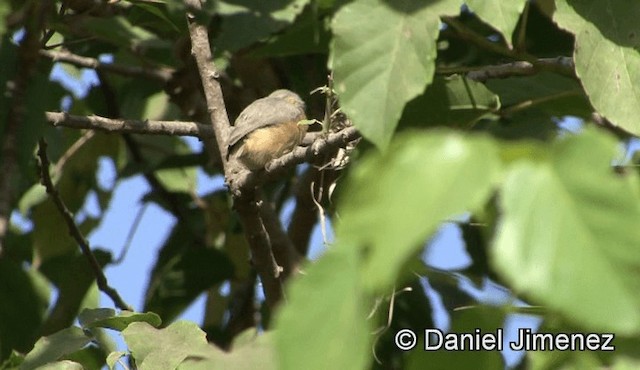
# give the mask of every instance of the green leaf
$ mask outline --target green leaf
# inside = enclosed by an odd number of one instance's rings
[[[640,300],[636,294],[640,286],[640,235],[640,197],[638,193],[638,179],[634,172],[624,176],[616,175],[611,167],[611,161],[616,158],[618,146],[613,139],[593,131],[588,131],[579,136],[573,136],[554,144],[548,161],[529,162],[523,161],[514,164],[504,184],[501,199],[503,213],[491,253],[493,264],[515,289],[556,310],[575,323],[586,328],[627,334],[640,332]]]
[[[435,67],[434,63],[437,53],[436,42],[439,32],[441,14],[457,13],[462,2],[455,0],[418,2],[406,0],[389,2],[380,0],[362,0],[352,2],[342,7],[335,16],[332,23],[334,37],[331,45],[330,64],[335,76],[335,87],[340,96],[341,105],[364,137],[383,149],[389,143],[406,103],[420,94],[432,80]]]
[[[624,356],[618,356],[611,367],[612,370],[631,370],[638,369],[640,366],[640,360],[638,359],[631,358]]]
[[[277,2],[258,0],[228,0],[219,2],[219,7],[217,14],[223,17],[221,32],[214,43],[219,50],[235,51],[261,40],[291,24],[309,2],[309,0],[290,0]]]
[[[224,352],[212,347],[198,354],[199,357],[194,356],[185,360],[182,366],[187,369],[194,370],[214,370],[237,369],[247,369],[245,370],[258,369],[270,370],[281,369],[276,364],[272,342],[273,334],[267,333],[258,335],[254,329],[250,329],[240,334],[234,342],[230,353]]]
[[[96,174],[98,167],[98,159],[102,156],[114,157],[117,153],[120,143],[118,136],[96,133],[90,140],[79,148],[74,154],[67,159],[61,171],[59,180],[56,185],[62,200],[73,214],[77,212],[84,203],[90,190],[96,187]],[[52,200],[48,199],[32,208],[32,219],[34,223],[33,244],[37,254],[43,261],[49,258],[70,253],[77,249],[77,244],[69,235],[67,226]],[[97,220],[87,218],[80,229],[86,236],[97,224]],[[72,131],[71,137],[65,149],[72,145],[81,134]]]
[[[341,212],[341,221],[336,232],[339,237],[367,248],[368,258],[363,275],[369,288],[385,290],[392,286],[404,263],[414,254],[421,250],[427,237],[444,221],[474,209],[486,201],[500,174],[500,162],[497,149],[490,139],[478,136],[467,136],[445,131],[408,133],[396,139],[386,155],[370,157],[359,164],[345,192]]]
[[[177,368],[188,356],[200,353],[213,351],[214,347],[208,345],[205,334],[195,323],[184,321],[178,321],[163,329],[157,329],[146,323],[142,322],[131,323],[127,328],[122,331],[123,336],[140,370],[172,370]]]
[[[157,36],[141,27],[132,24],[129,19],[121,16],[107,17],[102,18],[96,17],[81,17],[78,22],[78,26],[86,28],[86,31],[97,38],[116,46],[132,50],[143,51],[152,48],[170,48],[171,44],[169,40],[164,40],[157,37]]]
[[[616,125],[627,131],[636,135],[640,135],[640,124],[637,119],[640,115],[640,86],[637,82],[640,78],[640,34],[637,23],[637,16],[640,12],[640,2],[609,0],[595,2],[586,0],[557,0],[554,19],[561,27],[575,34],[575,45],[574,56],[576,72],[592,104],[597,111]]]
[[[538,114],[545,113],[551,116],[565,116],[569,115],[587,118],[591,114],[592,109],[578,81],[551,72],[542,72],[532,76],[525,76],[502,79],[491,79],[487,81],[486,85],[490,90],[499,95],[504,107],[520,104],[527,104],[536,110]]]
[[[10,353],[9,357],[4,360],[4,362],[0,363],[0,370],[13,370],[18,369],[21,364],[23,363],[24,359],[24,355],[14,350]]]
[[[163,257],[169,257],[167,261],[159,260],[155,267],[150,280],[145,299],[144,310],[156,312],[167,321],[172,320],[184,310],[202,293],[216,284],[233,277],[234,270],[232,264],[227,255],[217,250],[209,248],[188,248],[170,256],[164,254],[168,252],[167,248],[184,246],[187,240],[175,238],[175,231],[163,250]],[[179,246],[175,243],[184,243]]]
[[[282,57],[294,55],[309,54],[319,53],[324,54],[328,53],[328,48],[330,37],[327,22],[314,11],[306,11],[301,14],[293,25],[287,28],[280,34],[276,35],[263,45],[251,52],[251,56],[259,58],[272,57]]]
[[[82,329],[73,326],[46,337],[40,338],[36,343],[33,349],[26,355],[25,360],[20,369],[25,370],[34,369],[51,362],[55,362],[65,355],[68,355],[81,349],[91,342],[91,338],[85,335]]]
[[[294,369],[365,369],[369,358],[371,335],[370,321],[366,320],[367,312],[372,306],[365,296],[361,284],[360,257],[357,249],[353,245],[343,244],[334,246],[317,262],[309,266],[303,275],[290,284],[287,296],[288,304],[282,307],[276,320],[275,341],[279,362],[279,369],[285,370]],[[350,338],[345,346],[344,338]]]
[[[434,126],[438,125],[468,128],[481,119],[489,117],[501,107],[500,98],[487,88],[484,84],[457,75],[446,78],[435,77],[432,84],[428,87],[425,93],[407,104],[402,116],[403,124],[422,126]]]
[[[38,367],[38,370],[84,370],[85,368],[84,366],[77,362],[66,360],[51,363]]]
[[[135,312],[123,311],[118,314],[112,309],[98,308],[100,309],[85,309],[79,316],[79,321],[83,328],[88,329],[98,327],[111,329],[119,331],[123,331],[129,325],[134,322],[145,322],[155,327],[160,326],[162,322],[161,318],[156,314],[152,312],[140,313]]]
[[[43,328],[43,333],[50,333],[58,331],[72,324],[82,307],[82,303],[90,296],[91,288],[95,282],[95,273],[87,262],[86,257],[77,251],[73,251],[72,253],[47,259],[42,265],[40,270],[58,290],[58,296],[55,303],[51,308],[47,322],[47,326]],[[111,255],[107,252],[100,250],[94,250],[93,253],[100,267],[104,267],[107,263],[111,261]]]
[[[491,0],[466,0],[465,2],[473,12],[501,33],[509,46],[511,47],[512,34],[515,29],[521,14],[528,0],[511,0],[507,1]]]
[[[2,345],[0,349],[0,358],[4,358],[14,349],[23,352],[28,351],[37,337],[46,311],[49,298],[49,287],[44,278],[36,270],[25,271],[21,265],[9,258],[0,258],[0,308],[0,341]]]
[[[115,351],[113,352],[112,352],[107,356],[106,363],[109,369],[109,370],[113,370],[120,359],[127,355],[127,352],[121,351]]]
[[[430,369],[437,370],[454,369],[458,370],[493,369],[504,369],[503,359],[499,351],[482,350],[478,351],[448,351],[443,349],[427,351],[423,351],[424,345],[424,328],[413,328],[420,339],[418,346],[408,354],[407,370]],[[504,313],[493,307],[479,307],[454,311],[451,317],[452,326],[449,332],[459,334],[467,333],[474,334],[476,329],[480,329],[480,333],[487,334],[497,337],[497,330],[504,330]],[[438,343],[434,340],[428,344],[432,346]]]
[[[11,11],[11,7],[9,2],[4,2],[0,3],[0,35],[4,34],[6,30],[6,18],[10,12]]]

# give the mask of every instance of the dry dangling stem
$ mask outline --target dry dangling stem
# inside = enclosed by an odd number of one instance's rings
[[[73,215],[66,206],[61,198],[59,193],[53,184],[49,171],[50,162],[46,153],[47,143],[41,138],[37,151],[41,180],[42,184],[45,188],[65,222],[68,228],[69,233],[77,242],[83,254],[87,259],[96,279],[97,284],[99,289],[112,299],[113,302],[118,309],[133,311],[133,309],[122,299],[117,291],[108,285],[107,279],[99,263],[91,250],[88,242],[75,223]]]

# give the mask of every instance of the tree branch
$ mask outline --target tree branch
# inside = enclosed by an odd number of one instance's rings
[[[539,58],[535,64],[527,61],[518,61],[510,63],[477,67],[454,68],[441,67],[437,69],[438,73],[443,74],[466,73],[467,78],[480,82],[485,82],[490,79],[500,79],[512,77],[527,76],[536,74],[545,69],[557,69],[561,68],[570,71],[574,71],[574,64],[571,57],[559,57],[555,58]]]
[[[252,260],[262,282],[267,304],[272,310],[283,296],[283,289],[280,277],[280,269],[274,258],[270,240],[261,218],[260,203],[256,201],[255,189],[251,189],[234,195],[234,205],[244,229],[251,250]],[[213,64],[208,35],[207,27],[197,23],[194,14],[188,13],[187,17],[193,55],[196,61],[206,100],[208,111],[215,135],[215,141],[221,156],[225,175],[228,179],[232,171],[226,159],[228,133],[231,127],[226,110],[221,87],[217,79],[219,75]],[[187,7],[196,11],[201,9],[200,0],[184,0]]]
[[[189,121],[168,121],[112,119],[94,115],[88,116],[79,116],[73,115],[63,112],[46,112],[46,120],[54,126],[62,126],[79,129],[88,129],[108,132],[129,133],[134,133],[156,135],[173,135],[197,137],[204,140],[213,138],[213,130],[211,126]]]
[[[40,55],[51,59],[54,61],[68,63],[80,67],[93,69],[100,71],[116,73],[124,76],[137,77],[141,77],[157,81],[164,83],[168,82],[171,78],[173,71],[167,68],[151,68],[123,65],[115,63],[106,63],[102,62],[98,59],[80,56],[67,51],[39,50]]]
[[[541,63],[537,57],[525,52],[510,49],[500,44],[491,41],[479,34],[468,28],[456,18],[447,16],[442,18],[443,22],[453,29],[463,39],[473,43],[478,46],[488,51],[514,59],[519,60],[523,60],[530,63],[538,69],[547,70],[575,78],[575,73],[573,68],[569,68],[565,65],[556,63]]]
[[[83,254],[87,259],[92,270],[93,270],[96,280],[99,289],[112,299],[117,308],[124,310],[134,311],[120,296],[116,290],[109,286],[106,278],[99,263],[90,248],[88,242],[76,225],[72,214],[68,209],[61,198],[59,193],[53,184],[49,171],[50,163],[46,153],[47,144],[42,138],[39,143],[37,154],[38,155],[41,180],[42,185],[45,186],[47,192],[50,196],[67,225],[70,234],[77,242]]]

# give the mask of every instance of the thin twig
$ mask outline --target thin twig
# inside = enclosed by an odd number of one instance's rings
[[[70,146],[60,158],[55,165],[53,170],[54,176],[60,173],[64,167],[66,163],[72,156],[78,152],[78,150],[92,138],[95,136],[95,131],[86,131],[81,137]]]
[[[62,62],[85,68],[96,69],[94,70],[109,72],[131,77],[141,77],[157,81],[164,83],[168,82],[171,78],[173,71],[167,68],[154,68],[124,65],[113,63],[107,63],[103,62],[98,59],[80,56],[67,51],[39,50],[40,55],[49,58],[55,62]]]
[[[527,61],[518,61],[497,65],[493,65],[474,67],[454,67],[450,68],[444,67],[439,67],[436,73],[448,75],[456,73],[465,73],[467,78],[475,81],[482,82],[492,79],[501,79],[513,77],[528,76],[539,73],[541,70],[540,66],[551,69],[562,68],[568,72],[574,70],[574,65],[571,57],[558,57],[556,58],[544,58],[538,59],[535,65]]]
[[[138,211],[131,227],[126,238],[124,245],[118,257],[112,264],[116,265],[120,264],[124,259],[130,248],[133,239],[138,229],[140,223],[147,208],[150,203],[145,203]]]
[[[497,43],[493,42],[481,35],[466,27],[464,24],[454,17],[442,17],[443,22],[456,31],[461,38],[471,42],[480,47],[494,53],[516,60],[523,60],[532,64],[537,68],[543,69],[572,77],[574,76],[574,71],[568,69],[564,66],[560,65],[552,64],[547,65],[538,63],[539,58],[525,52],[511,49]]]
[[[314,189],[316,184],[312,182],[309,190],[311,195],[311,199],[314,204],[317,208],[318,216],[317,216],[320,221],[320,228],[323,240],[323,243],[326,248],[329,244],[328,237],[327,238],[326,219],[325,212],[320,202],[323,196],[322,191],[322,185],[319,186],[318,195],[318,199],[316,199],[315,193]]]
[[[528,109],[534,106],[558,99],[574,96],[578,96],[582,94],[582,90],[578,89],[573,89],[546,96],[541,97],[539,98],[526,100],[505,108],[500,111],[500,114],[503,116],[508,117],[514,114],[523,110]]]
[[[109,296],[117,307],[123,310],[133,311],[133,309],[122,299],[117,291],[108,285],[107,279],[99,263],[91,250],[88,242],[75,223],[73,216],[62,200],[58,191],[53,184],[49,171],[50,163],[46,153],[47,144],[44,139],[40,139],[37,153],[39,160],[41,182],[62,216],[68,228],[70,234],[77,242],[83,254],[87,259],[90,266],[95,276],[99,290]]]
[[[48,122],[54,126],[61,126],[79,129],[90,129],[108,132],[129,133],[138,133],[152,135],[167,135],[190,136],[205,139],[210,139],[214,135],[211,126],[189,121],[173,121],[139,120],[112,119],[95,115],[87,116],[79,116],[73,115],[63,112],[46,112],[45,114]]]

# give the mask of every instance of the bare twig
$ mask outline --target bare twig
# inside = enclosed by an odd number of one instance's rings
[[[275,258],[270,237],[263,223],[261,209],[262,203],[257,201],[253,189],[245,191],[239,196],[235,197],[234,207],[239,214],[243,229],[250,248],[253,265],[261,279],[265,296],[265,301],[270,308],[274,308],[283,297],[284,293],[281,277],[282,271]]]
[[[73,216],[62,200],[58,191],[53,184],[49,171],[50,163],[46,153],[47,143],[41,138],[37,153],[39,160],[40,174],[42,183],[67,225],[70,234],[77,242],[83,254],[87,259],[96,279],[97,284],[99,289],[112,299],[115,305],[122,310],[128,310],[132,311],[132,308],[122,299],[117,291],[108,285],[108,282],[99,263],[92,252],[86,239],[75,223]]]
[[[149,204],[150,203],[144,203],[137,213],[134,219],[132,226],[130,228],[123,247],[119,255],[113,263],[115,265],[121,264],[129,250],[134,237],[138,229],[139,225],[146,210]]]
[[[59,174],[62,170],[66,164],[69,159],[74,155],[89,141],[95,136],[95,131],[87,131],[67,149],[59,159],[54,167],[53,172],[55,174]]]
[[[155,135],[173,135],[198,137],[202,139],[211,139],[213,135],[213,131],[210,126],[194,122],[184,121],[129,120],[121,119],[112,119],[95,115],[87,116],[77,116],[62,112],[46,112],[46,120],[54,126],[62,126],[80,129],[90,129],[108,132],[129,133],[137,133]]]
[[[514,59],[527,61],[537,68],[554,72],[568,76],[573,77],[575,76],[573,69],[569,69],[565,65],[555,64],[549,64],[539,63],[539,59],[537,57],[522,51],[510,49],[500,44],[491,41],[481,35],[466,27],[464,24],[454,17],[442,17],[443,22],[456,31],[460,37],[488,51]]]
[[[98,59],[80,56],[67,51],[39,50],[40,55],[51,59],[55,61],[67,63],[80,67],[93,69],[100,71],[109,72],[132,77],[140,77],[165,83],[169,81],[172,75],[173,71],[167,68],[154,68],[133,66],[123,65],[115,63],[106,63],[102,62]]]
[[[518,61],[510,63],[477,67],[453,68],[441,67],[436,71],[441,74],[466,73],[467,78],[480,82],[485,82],[491,79],[499,79],[522,76],[527,76],[536,74],[545,69],[563,68],[569,71],[574,71],[574,65],[571,57],[559,57],[555,58],[544,58],[538,59],[535,65],[527,61]]]

